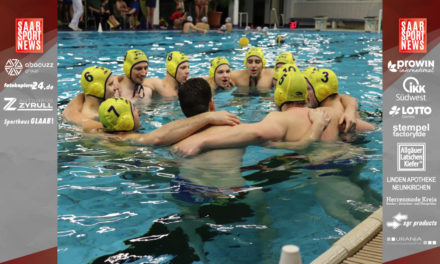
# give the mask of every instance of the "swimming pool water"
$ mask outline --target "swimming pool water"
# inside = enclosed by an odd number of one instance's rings
[[[250,190],[248,194],[228,193],[231,198],[205,199],[203,203],[177,198],[179,191],[172,183],[181,172],[183,161],[172,154],[169,148],[154,148],[147,146],[134,146],[81,133],[80,129],[59,119],[58,150],[58,262],[64,263],[273,263],[278,261],[281,246],[294,243],[300,247],[304,263],[309,263],[352,227],[352,222],[364,219],[381,204],[382,158],[381,114],[382,110],[382,42],[380,34],[342,31],[288,31],[280,30],[266,35],[247,33],[251,45],[263,47],[268,66],[273,66],[276,56],[283,51],[293,52],[300,69],[311,66],[332,68],[339,77],[339,93],[346,93],[358,99],[362,117],[378,126],[378,130],[360,135],[352,144],[356,149],[347,149],[338,145],[321,147],[305,156],[286,150],[276,150],[255,146],[247,147],[239,173]],[[109,68],[116,74],[123,74],[122,63],[126,49],[135,48],[143,50],[148,56],[150,69],[147,77],[165,77],[165,54],[176,49],[183,52],[190,58],[190,77],[207,76],[211,58],[224,55],[230,62],[233,70],[242,69],[246,49],[237,45],[244,32],[240,31],[231,34],[184,35],[177,32],[160,32],[58,33],[58,82],[59,116],[68,101],[81,91],[78,78],[85,67],[99,65]],[[214,95],[217,110],[226,110],[237,115],[245,122],[259,122],[267,113],[276,110],[272,98],[238,96],[232,91]],[[141,108],[142,132],[147,132],[169,122],[183,117],[177,102],[163,99]],[[274,43],[278,35],[283,35],[287,42],[279,47]],[[343,149],[343,154],[354,152],[348,159],[333,149]]]

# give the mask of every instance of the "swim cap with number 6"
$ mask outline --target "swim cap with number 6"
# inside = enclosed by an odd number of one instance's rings
[[[306,101],[307,97],[307,83],[303,75],[295,65],[289,64],[285,64],[279,69],[282,73],[278,79],[277,82],[274,94],[274,98],[276,105],[280,108],[286,103],[291,102]]]
[[[89,67],[85,69],[82,73],[80,83],[85,95],[90,95],[96,97],[100,99],[105,99],[106,89],[106,83],[112,72],[108,69],[104,67],[92,66],[94,67]]]

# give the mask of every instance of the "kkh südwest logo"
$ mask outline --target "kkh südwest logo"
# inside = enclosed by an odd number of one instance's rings
[[[435,65],[435,61],[433,60],[397,60],[396,63],[391,62],[393,61],[388,61],[387,67],[390,72],[415,72],[413,73],[428,72],[433,73],[434,71]]]
[[[432,108],[428,106],[412,106],[404,107],[406,106],[399,107],[395,105],[393,106],[392,106],[389,112],[390,117],[395,117],[399,115],[403,118],[414,118],[417,116],[427,116],[431,114],[432,112]]]
[[[399,18],[399,53],[427,53],[427,22],[426,18]]]
[[[15,23],[15,49],[16,53],[43,53],[43,18],[16,18]]]
[[[21,63],[18,59],[10,59],[6,62],[5,66],[5,70],[9,76],[18,76],[21,72],[23,68],[23,67]]]

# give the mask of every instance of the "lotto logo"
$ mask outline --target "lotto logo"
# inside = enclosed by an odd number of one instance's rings
[[[43,18],[17,18],[15,21],[15,51],[18,53],[43,53]]]
[[[399,53],[427,53],[427,22],[426,18],[400,18],[399,21]]]

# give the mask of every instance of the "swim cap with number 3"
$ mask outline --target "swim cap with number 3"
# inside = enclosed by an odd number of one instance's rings
[[[338,79],[336,75],[332,70],[328,69],[320,69],[315,71],[307,77],[307,78],[315,92],[315,95],[319,103],[323,101],[331,95],[338,93]]]

